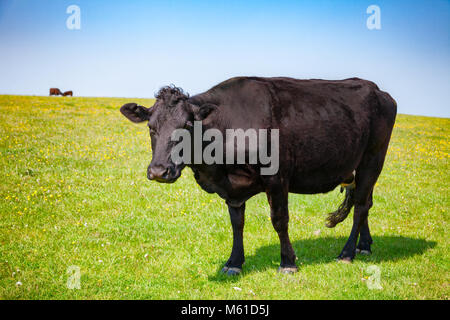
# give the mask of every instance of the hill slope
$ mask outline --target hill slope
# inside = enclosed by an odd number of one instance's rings
[[[402,115],[398,116],[385,166],[374,192],[374,206],[370,213],[370,226],[374,240],[373,255],[357,257],[351,266],[334,262],[350,232],[351,218],[334,229],[324,228],[325,215],[340,204],[342,197],[338,190],[325,195],[290,195],[290,236],[298,257],[299,272],[294,275],[278,275],[276,271],[279,261],[279,240],[269,220],[269,207],[263,194],[248,200],[244,241],[246,253],[246,261],[242,277],[229,279],[217,273],[230,254],[232,237],[226,205],[219,197],[202,191],[196,184],[190,171],[186,169],[179,181],[171,185],[151,184],[146,178],[146,169],[151,156],[147,126],[131,124],[118,112],[122,103],[134,101],[149,106],[153,100],[139,99],[13,96],[0,96],[0,170],[2,179],[0,186],[0,299],[84,299],[88,298],[205,299],[351,299],[398,299],[449,298],[449,186],[450,120]],[[367,285],[375,276],[371,270],[373,264],[380,272],[379,282],[382,289],[370,289]],[[81,274],[80,289],[68,289],[67,283],[76,278],[77,269]]]

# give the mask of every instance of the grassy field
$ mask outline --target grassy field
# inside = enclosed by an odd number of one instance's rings
[[[196,185],[192,174],[188,168],[174,185],[164,185],[146,180],[146,169],[151,157],[150,142],[146,125],[133,125],[118,112],[122,103],[134,101],[149,106],[153,100],[140,99],[13,96],[0,96],[0,283],[0,299],[328,299],[450,299],[449,220],[450,120],[402,115],[398,116],[385,166],[374,192],[374,206],[370,213],[370,225],[374,240],[372,256],[358,256],[351,265],[334,262],[350,233],[351,217],[334,229],[324,227],[326,214],[336,209],[344,196],[337,190],[325,195],[290,195],[290,236],[298,257],[299,272],[293,275],[281,275],[276,272],[279,262],[279,241],[270,221],[266,195],[260,194],[247,202],[244,242],[247,257],[243,273],[240,277],[228,278],[218,273],[231,252],[232,234],[226,205],[218,196],[207,194]],[[377,267],[381,289],[368,288],[375,274],[372,265]],[[80,271],[80,288],[69,289],[67,283],[76,278],[76,270]]]

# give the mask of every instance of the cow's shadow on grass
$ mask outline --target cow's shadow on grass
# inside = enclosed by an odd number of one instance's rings
[[[398,236],[373,236],[372,255],[357,255],[354,261],[365,261],[371,263],[377,263],[385,261],[395,261],[422,254],[426,251],[436,246],[436,242],[422,239]],[[297,264],[301,273],[301,266],[320,264],[337,263],[336,259],[346,242],[348,238],[340,237],[325,237],[321,238],[312,238],[294,241],[292,244],[298,258]],[[249,273],[270,270],[277,271],[280,261],[280,247],[279,243],[275,243],[258,248],[255,254],[247,256],[242,275],[249,274]],[[218,267],[215,275],[209,277],[209,280],[216,281],[235,281],[239,277],[228,277],[220,272],[224,262],[228,259],[228,256],[224,256],[222,261],[215,261]]]

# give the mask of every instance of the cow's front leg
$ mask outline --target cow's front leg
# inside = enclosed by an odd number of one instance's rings
[[[298,269],[295,262],[296,260],[296,256],[290,241],[288,233],[288,224],[289,220],[288,205],[288,192],[281,190],[284,188],[280,187],[275,191],[268,191],[267,194],[271,209],[271,218],[273,226],[279,236],[281,249],[281,263],[278,271],[282,273],[295,273]]]
[[[228,275],[236,275],[240,274],[242,270],[242,266],[245,260],[244,254],[243,239],[243,233],[245,218],[245,203],[238,207],[234,207],[228,204],[228,208],[233,231],[233,242],[232,251],[230,257],[223,268],[222,272]]]

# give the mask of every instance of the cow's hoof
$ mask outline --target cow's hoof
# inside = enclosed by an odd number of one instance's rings
[[[242,269],[241,268],[233,267],[228,267],[226,266],[222,268],[221,272],[226,275],[229,276],[235,276],[239,275],[242,271]]]
[[[365,255],[371,255],[372,253],[370,250],[356,249],[356,253],[358,254]]]
[[[277,271],[279,272],[277,273],[286,274],[292,274],[297,272],[298,270],[298,268],[296,267],[282,267],[280,266]]]
[[[353,259],[349,257],[338,257],[337,260],[337,262],[347,264],[351,264]]]

